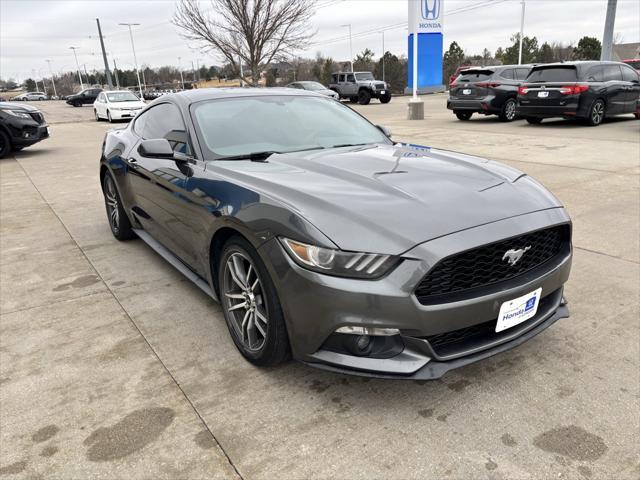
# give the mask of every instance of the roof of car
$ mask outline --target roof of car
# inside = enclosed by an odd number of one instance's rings
[[[557,62],[553,63],[543,64],[536,65],[535,68],[557,67],[568,66],[589,66],[603,64],[611,64],[618,65],[622,62],[610,61],[584,60],[577,60],[575,61]]]
[[[284,87],[264,88],[244,88],[236,87],[234,88],[207,88],[187,90],[182,92],[166,94],[165,97],[178,99],[192,103],[207,100],[223,98],[249,97],[256,96],[274,96],[278,95],[295,96],[304,96],[315,95],[322,96],[306,90],[298,90]]]

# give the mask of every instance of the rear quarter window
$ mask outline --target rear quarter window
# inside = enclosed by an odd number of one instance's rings
[[[533,69],[527,78],[527,82],[577,82],[577,70],[573,67],[550,67],[548,68]]]
[[[631,68],[625,66],[621,66],[623,80],[629,82],[639,82],[640,78],[637,72]]]

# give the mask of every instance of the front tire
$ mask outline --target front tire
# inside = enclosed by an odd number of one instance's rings
[[[125,211],[118,191],[116,187],[115,181],[108,171],[104,176],[103,181],[103,192],[107,216],[112,233],[116,239],[123,241],[131,239],[135,237],[130,221]]]
[[[364,89],[358,93],[358,103],[361,105],[367,105],[370,103],[371,99],[371,94],[368,90]]]
[[[391,100],[391,96],[390,94],[386,94],[382,96],[379,99],[382,104],[386,104],[390,102]]]
[[[601,99],[596,99],[591,105],[587,119],[587,124],[590,126],[599,126],[602,122],[604,120],[606,108],[604,101]]]
[[[512,122],[516,117],[516,111],[517,103],[514,98],[509,98],[504,104],[499,115],[500,121],[505,122]]]
[[[259,366],[275,365],[287,359],[290,351],[287,331],[277,292],[269,274],[257,252],[249,242],[241,237],[231,237],[225,245],[217,269],[220,301],[228,328],[235,345],[243,356],[252,363]]]
[[[454,113],[458,119],[462,121],[466,121],[470,120],[473,114],[473,112],[466,112],[456,111]]]
[[[8,156],[11,151],[11,142],[9,137],[4,131],[0,130],[0,158],[4,158]]]

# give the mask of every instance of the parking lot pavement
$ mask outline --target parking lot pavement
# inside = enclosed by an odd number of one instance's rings
[[[246,479],[369,478],[637,478],[640,473],[638,403],[640,255],[640,122],[630,119],[612,121],[594,129],[560,122],[502,124],[490,117],[461,122],[445,109],[443,95],[425,97],[425,121],[406,121],[406,98],[395,98],[390,104],[355,107],[374,122],[392,127],[395,139],[485,156],[515,166],[546,184],[566,205],[574,220],[575,265],[566,292],[573,314],[519,348],[457,371],[433,382],[386,381],[330,374],[292,362],[276,368],[258,369],[245,362],[231,342],[218,306],[139,241],[120,243],[111,238],[97,180],[98,151],[108,124],[90,121],[92,110],[48,102],[38,103],[53,126],[51,138],[0,163],[0,476],[73,478],[231,478],[238,475]]]

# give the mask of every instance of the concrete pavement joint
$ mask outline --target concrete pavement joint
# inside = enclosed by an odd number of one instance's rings
[[[204,427],[209,433],[235,473],[241,480],[243,480],[243,477],[234,463],[220,443],[192,402],[187,395],[171,372],[167,367],[151,344],[136,323],[111,289],[95,266],[90,260],[67,228],[62,220],[38,188],[27,171],[21,163],[16,158],[16,161],[42,200],[61,224],[70,238],[99,278],[111,296],[117,303],[120,308],[133,326],[138,332],[160,364],[171,379]]]
[[[634,260],[628,259],[602,252],[582,247],[580,247],[573,245],[574,250],[575,249],[580,250],[608,257],[614,259],[634,264],[638,265],[640,262]]]

